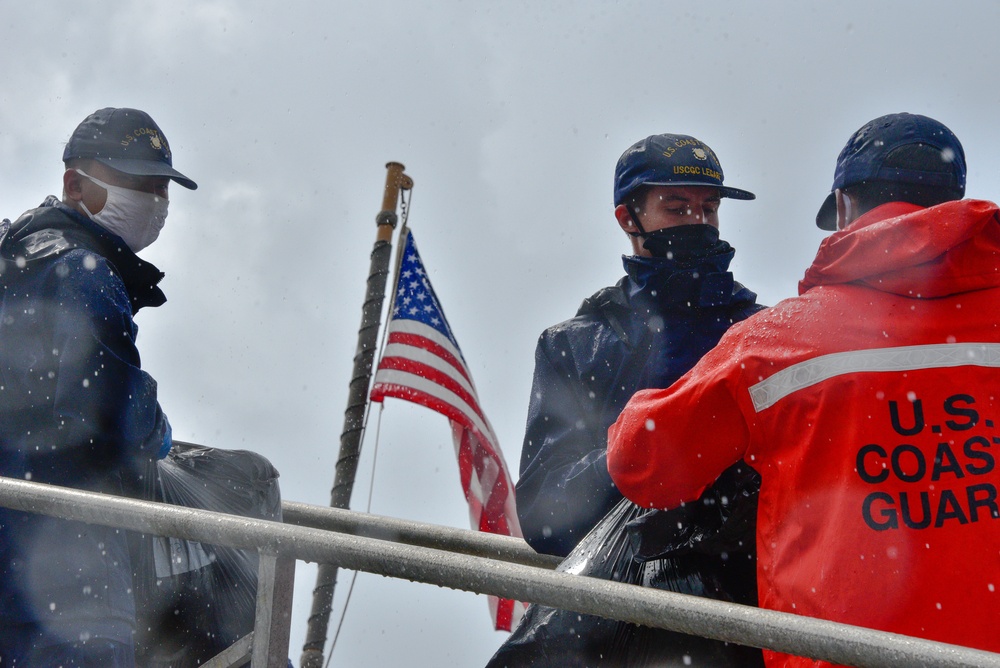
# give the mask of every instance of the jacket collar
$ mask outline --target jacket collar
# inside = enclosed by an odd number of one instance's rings
[[[695,267],[681,266],[675,261],[663,258],[649,258],[637,256],[623,256],[623,264],[628,276],[628,297],[651,302],[662,307],[680,307],[684,308],[721,306],[731,303],[734,297],[735,280],[728,268],[734,254],[731,249],[725,253],[706,258]]]
[[[578,316],[600,316],[610,325],[620,339],[631,348],[635,347],[650,330],[647,324],[649,317],[671,308],[694,313],[694,307],[722,306],[734,309],[753,307],[756,302],[756,294],[734,280],[728,271],[707,276],[695,277],[685,271],[667,274],[662,280],[646,281],[642,287],[629,276],[623,277],[616,285],[604,288],[585,300],[577,312]],[[630,257],[623,257],[627,270],[630,264]]]
[[[39,261],[76,248],[84,248],[100,255],[108,261],[121,278],[130,297],[133,313],[146,306],[161,306],[167,299],[157,284],[165,277],[155,266],[140,259],[121,239],[61,202],[55,196],[49,196],[39,208],[26,212],[12,224],[5,220],[0,232],[0,260],[23,266],[25,270],[31,270]]]

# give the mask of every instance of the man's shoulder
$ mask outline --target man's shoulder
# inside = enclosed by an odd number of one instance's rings
[[[609,312],[624,313],[630,309],[629,283],[627,278],[623,278],[615,285],[602,288],[583,301],[577,312],[577,316],[606,316]]]
[[[86,229],[79,228],[71,215],[63,206],[44,205],[23,213],[14,223],[4,220],[0,226],[0,274],[6,282],[45,276],[54,273],[57,278],[93,283],[122,282],[112,269],[113,264],[99,244],[93,240]]]
[[[99,250],[82,245],[62,234],[59,230],[44,227],[21,236],[13,245],[3,245],[0,261],[0,284],[9,296],[19,295],[36,299],[54,299],[57,304],[92,303],[109,299],[129,305],[128,291],[121,277],[112,264]]]
[[[17,280],[12,276],[39,273],[36,269],[46,270],[54,267],[65,277],[67,271],[74,270],[73,276],[80,283],[73,289],[85,289],[89,286],[99,290],[103,284],[111,282],[125,290],[134,311],[145,306],[159,306],[167,300],[157,285],[164,276],[155,266],[142,260],[131,251],[120,237],[112,234],[50,196],[41,207],[28,211],[10,225],[0,242],[0,257],[8,280]]]
[[[631,313],[632,307],[630,302],[627,279],[623,278],[618,284],[600,289],[583,301],[576,314],[570,318],[546,328],[539,337],[539,344],[546,348],[581,348],[596,349],[623,342],[627,344],[634,338]]]
[[[82,224],[82,217],[57,200],[54,196],[49,196],[39,207],[26,211],[12,223],[4,221],[0,242],[0,252],[5,260],[12,260],[19,265],[49,258],[79,247],[95,248],[96,244],[91,238],[91,234]]]
[[[623,286],[624,279],[617,284],[602,288],[583,300],[574,316],[550,326],[543,331],[543,335],[557,333],[569,329],[573,329],[593,327],[601,324],[608,312],[612,311],[624,313],[629,309],[629,301],[627,293]]]
[[[751,350],[756,353],[780,351],[789,345],[798,346],[804,341],[803,337],[825,339],[830,339],[830,327],[838,324],[832,319],[831,300],[836,301],[836,295],[824,295],[817,292],[786,298],[771,306],[764,307],[757,305],[741,320],[734,322],[723,335],[719,343],[719,348],[738,348],[742,350]],[[843,315],[843,305],[839,310]]]
[[[112,263],[105,257],[95,250],[83,247],[74,247],[38,260],[35,266],[38,273],[47,276],[43,280],[52,287],[52,290],[66,298],[91,302],[98,297],[129,305],[128,291],[124,282]],[[48,280],[54,276],[54,281]]]
[[[592,332],[606,326],[600,317],[594,314],[578,314],[570,318],[550,326],[543,330],[539,337],[540,341],[552,344],[560,340],[564,340],[568,337],[575,340],[580,335],[593,336]]]

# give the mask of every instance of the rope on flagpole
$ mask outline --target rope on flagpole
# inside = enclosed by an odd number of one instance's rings
[[[368,496],[365,512],[371,512],[377,456],[380,441],[381,427],[381,421],[384,410],[384,403],[380,403],[373,454]],[[353,571],[348,591],[327,656],[324,668],[329,666],[347,611],[357,576],[357,571]],[[402,220],[399,235],[400,240],[405,238],[412,195],[412,189],[401,189],[399,195]],[[403,256],[404,244],[400,243],[397,248],[396,259],[393,275],[395,276],[394,286],[398,282]],[[362,431],[362,443],[367,432],[367,427],[370,416],[371,401],[366,403]],[[383,350],[388,336],[388,328],[382,328],[381,338],[377,350]],[[396,299],[396,291],[394,287],[390,294],[388,313],[392,315]],[[409,199],[405,196],[409,192]]]
[[[380,440],[381,428],[381,422],[384,411],[384,403],[380,403],[373,448],[371,472],[369,483],[368,496],[365,509],[366,514],[371,512],[376,466]],[[350,584],[329,650],[324,668],[329,667],[346,615],[358,574],[356,570],[352,572]],[[370,417],[370,401],[369,408],[366,412],[364,429],[367,433],[367,424]],[[380,347],[384,346],[385,335],[383,332],[383,338]]]
[[[384,403],[380,403],[372,461],[368,495],[365,512],[371,512],[377,456],[380,441],[381,427],[381,421],[384,410]],[[347,611],[357,576],[357,571],[353,571],[348,591],[327,656],[324,668],[329,666]],[[404,239],[407,232],[408,217],[412,200],[412,189],[400,189],[400,211],[402,219],[399,235],[400,240]],[[390,294],[388,313],[392,315],[396,300],[396,293],[395,286],[398,282],[404,252],[404,244],[400,243],[397,248],[396,259],[393,275],[395,276],[394,287]],[[362,431],[362,443],[367,432],[367,427],[370,416],[371,401],[366,403]],[[388,336],[388,328],[382,328],[381,338],[377,350],[383,350]],[[409,192],[409,199],[405,196]]]
[[[403,172],[405,168],[401,163],[391,162],[386,164],[387,172],[381,212],[376,216],[377,236],[371,255],[371,262],[352,376],[350,382],[334,482],[331,492],[330,507],[348,509],[357,471],[364,424],[366,419],[373,362],[384,302],[391,248],[391,240],[398,218],[396,211],[401,193],[412,189],[414,181]],[[316,583],[313,592],[313,602],[300,662],[301,668],[322,668],[338,567],[334,564],[319,564]]]

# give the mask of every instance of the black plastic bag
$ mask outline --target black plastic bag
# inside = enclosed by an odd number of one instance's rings
[[[137,624],[136,645],[137,665],[149,668],[186,668],[200,665],[254,630],[259,555],[254,550],[246,551],[180,539],[143,535],[134,535],[132,543]],[[281,504],[277,471],[265,458],[250,451],[224,450],[175,442],[168,456],[156,463],[154,474],[146,477],[144,496],[150,500],[280,522]]]
[[[758,473],[739,464],[728,470],[698,502],[670,511],[648,511],[624,499],[607,514],[558,567],[558,571],[746,604],[756,604],[756,577],[753,553]],[[637,668],[688,666],[719,668],[742,668],[763,666],[761,650],[684,634],[531,604],[517,628],[487,664],[487,668],[563,667],[574,668],[609,666]]]

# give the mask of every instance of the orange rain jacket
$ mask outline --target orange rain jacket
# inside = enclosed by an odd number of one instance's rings
[[[691,371],[666,390],[646,390],[635,394],[609,432],[608,468],[615,483],[626,496],[642,506],[668,508],[694,499],[727,467],[742,458],[762,473],[758,520],[758,576],[761,607],[1000,652],[1000,513],[997,495],[1000,422],[1000,210],[991,202],[964,199],[925,209],[904,203],[883,204],[825,240],[799,287],[800,294],[733,326]],[[768,666],[828,665],[767,651]]]

